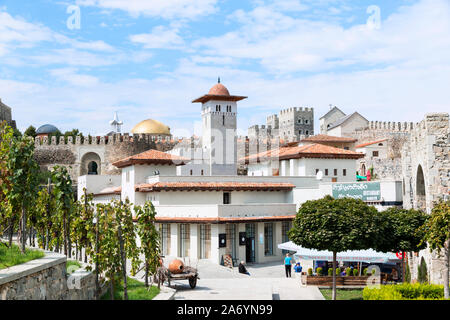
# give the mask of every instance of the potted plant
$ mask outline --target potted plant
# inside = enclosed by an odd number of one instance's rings
[[[324,270],[320,267],[319,266],[316,270],[316,272],[318,276],[322,276],[322,270]]]

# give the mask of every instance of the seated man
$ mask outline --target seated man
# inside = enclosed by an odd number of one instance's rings
[[[239,273],[250,275],[250,273],[249,273],[244,265],[244,261],[241,261],[238,267]]]
[[[297,273],[301,273],[302,271],[302,265],[301,267],[300,262],[297,262],[295,266],[294,267],[294,271]]]

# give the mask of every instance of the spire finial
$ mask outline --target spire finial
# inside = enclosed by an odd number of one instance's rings
[[[220,83],[220,77],[218,77],[218,83]]]

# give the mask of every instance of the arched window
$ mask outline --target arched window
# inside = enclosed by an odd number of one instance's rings
[[[88,175],[97,175],[98,173],[98,166],[96,162],[95,161],[91,161],[90,163],[89,161],[88,168]]]
[[[424,196],[426,195],[425,190],[425,183],[423,171],[421,166],[420,164],[417,170],[416,187],[416,192],[418,196]]]

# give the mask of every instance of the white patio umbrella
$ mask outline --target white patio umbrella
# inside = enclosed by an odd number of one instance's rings
[[[341,252],[337,253],[337,261],[365,262],[368,263],[389,263],[401,261],[402,260],[398,259],[395,253],[386,253],[378,252],[372,249],[362,250],[349,251]],[[293,257],[305,260],[333,261],[333,253],[330,251],[321,251],[313,249],[304,248],[297,245],[290,241],[278,245],[278,248],[291,251],[296,251]]]

